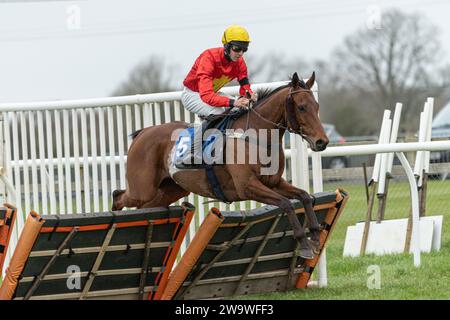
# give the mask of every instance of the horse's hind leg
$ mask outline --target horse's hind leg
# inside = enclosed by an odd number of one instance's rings
[[[112,198],[113,200],[112,205],[112,209],[110,210],[114,211],[121,210],[124,206],[122,203],[121,199],[123,194],[127,191],[125,190],[114,190],[112,194]]]
[[[161,183],[158,189],[156,196],[152,200],[142,204],[139,208],[163,207],[167,207],[175,202],[180,199],[186,196],[190,193],[182,188],[177,184],[170,178],[165,178]]]
[[[136,207],[139,205],[139,201],[132,199],[127,195],[126,190],[114,190],[112,196],[113,198],[112,211],[122,210],[125,207]]]
[[[115,190],[112,195],[113,197],[112,211],[121,210],[125,207],[150,208],[157,207],[167,207],[181,198],[188,196],[190,192],[183,189],[170,178],[166,177],[159,185],[158,188],[152,188],[146,190],[146,200],[138,200],[131,198],[126,190]]]

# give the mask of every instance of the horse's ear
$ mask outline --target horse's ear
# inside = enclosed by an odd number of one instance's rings
[[[314,84],[315,80],[315,72],[314,70],[311,76],[308,80],[306,84],[309,90],[310,89],[311,89]]]
[[[297,72],[295,72],[292,77],[291,83],[292,87],[298,87],[300,82],[299,76],[298,76]]]

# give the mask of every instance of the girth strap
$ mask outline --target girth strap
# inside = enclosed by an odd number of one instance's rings
[[[206,165],[205,167],[206,173],[207,178],[213,190],[215,197],[225,203],[231,203],[231,202],[227,200],[220,185],[219,181],[216,174],[214,170],[214,166],[210,165]]]

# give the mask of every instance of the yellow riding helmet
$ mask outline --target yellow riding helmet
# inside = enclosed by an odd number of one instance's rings
[[[244,42],[250,42],[250,38],[248,33],[246,29],[240,26],[236,25],[232,25],[225,30],[222,37],[222,42],[224,45],[233,41]]]

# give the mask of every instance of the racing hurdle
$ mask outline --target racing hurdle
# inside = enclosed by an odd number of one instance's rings
[[[182,205],[165,208],[157,208],[87,214],[57,215],[40,215],[35,212],[30,213],[3,279],[0,291],[0,299],[15,299],[19,300],[38,299],[52,300],[71,299],[157,299],[162,293],[195,210],[188,202]]]
[[[298,243],[292,236],[292,231],[287,218],[277,206],[266,206],[249,211],[243,216],[241,212],[210,212],[196,234],[190,245],[169,278],[169,283],[165,289],[162,299],[215,299],[241,295],[291,290],[297,288],[306,288],[328,238],[344,208],[349,195],[341,189],[334,192],[325,192],[315,194],[314,210],[321,228],[320,243],[320,252],[315,258],[306,260],[297,256]],[[300,222],[304,225],[305,221],[304,209],[300,201],[292,200],[293,204]]]
[[[180,206],[87,214],[41,216],[33,211],[29,215],[3,280],[0,290],[0,299],[26,300],[31,299],[151,299],[215,299],[240,295],[306,288],[320,254],[313,259],[305,260],[297,256],[297,242],[294,238],[287,218],[277,206],[266,206],[245,212],[239,211],[221,212],[215,208],[210,211],[188,246],[186,251],[173,269],[182,242],[185,237],[195,211],[191,204],[185,202]],[[321,253],[350,195],[343,190],[315,194],[314,209],[321,227],[320,245]],[[305,225],[304,210],[300,201],[292,200],[300,222]]]

